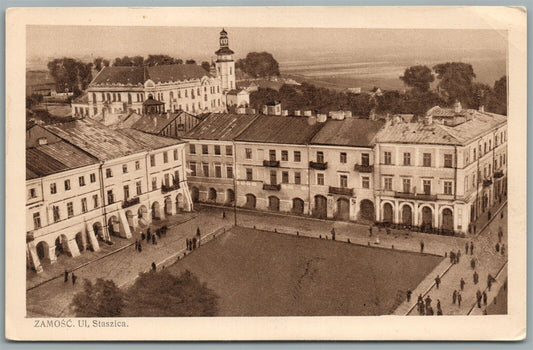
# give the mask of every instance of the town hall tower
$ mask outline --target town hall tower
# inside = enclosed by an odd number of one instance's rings
[[[221,80],[221,86],[223,91],[227,91],[235,89],[235,63],[232,56],[233,52],[229,47],[227,32],[223,29],[220,33],[220,40],[219,38],[220,47],[215,53],[217,56],[216,65],[217,75]]]

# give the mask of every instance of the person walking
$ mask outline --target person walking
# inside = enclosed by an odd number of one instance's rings
[[[410,291],[409,289],[406,294],[407,298],[407,302],[410,302],[411,297],[412,293],[411,289]]]
[[[498,243],[496,243],[495,248],[496,252],[499,253],[500,251],[500,244]]]
[[[425,315],[425,309],[424,304],[422,301],[420,304],[419,312],[421,315]]]
[[[441,309],[441,304],[439,299],[437,299],[437,309]]]
[[[77,278],[77,277],[72,271],[72,285],[75,285]]]
[[[226,219],[226,214],[224,210],[222,212],[222,219]]]
[[[146,235],[142,232],[141,233],[141,241],[144,241],[146,239]]]
[[[452,251],[451,250],[449,257],[450,255],[450,262],[451,264],[455,264],[455,253]]]
[[[154,235],[152,235],[152,244],[155,245],[156,243],[156,236]]]
[[[473,255],[474,247],[474,245],[472,241],[470,243],[470,255]]]
[[[502,243],[500,251],[501,253],[501,255],[505,255],[505,245],[506,244]]]
[[[475,285],[477,285],[479,278],[478,274],[475,270],[473,276],[473,281]]]
[[[200,231],[199,227],[197,227],[196,234],[196,236],[200,237],[201,234]]]
[[[438,290],[441,280],[438,274],[435,279],[436,290],[437,288]]]
[[[478,289],[476,293],[476,300],[478,308],[481,308],[482,293],[481,293],[479,289]]]
[[[138,250],[138,240],[135,240],[135,250]]]
[[[372,237],[373,233],[373,230],[372,225],[369,225],[369,237]]]
[[[452,296],[452,303],[455,304],[457,299],[458,294],[457,290],[454,290]]]
[[[152,271],[156,271],[156,267],[157,269],[155,262],[152,262],[151,266],[152,270]]]
[[[482,296],[483,300],[483,304],[486,306],[487,305],[487,301],[488,297],[486,291],[483,291]]]
[[[426,308],[428,309],[427,310],[426,315],[431,316],[435,315],[434,314],[433,308],[430,306]]]
[[[64,275],[64,283],[68,282],[69,278],[69,274],[67,270],[65,268]]]
[[[491,210],[489,210],[488,213],[488,219],[490,222],[492,215]]]
[[[442,310],[439,306],[437,309],[437,316],[442,316],[443,314]]]
[[[432,300],[429,295],[425,298],[425,303],[426,309],[430,307],[431,305]]]
[[[423,253],[424,249],[424,242],[422,239],[420,242],[420,252]]]
[[[151,234],[149,229],[147,232],[147,243],[150,243],[152,235]]]
[[[503,233],[501,225],[498,230],[498,240],[500,244],[502,241]],[[502,213],[503,215],[503,212]]]
[[[196,244],[197,240],[196,237],[193,237],[192,242],[193,243],[192,246],[192,250],[196,249]]]
[[[138,247],[138,251],[139,253],[142,252],[142,246],[141,242],[139,242]]]
[[[464,289],[465,284],[466,284],[463,278],[461,278],[460,283],[460,288],[462,292]]]
[[[336,233],[334,228],[333,227],[331,231],[332,239],[333,240],[335,240],[335,235]]]
[[[460,292],[458,292],[457,299],[458,304],[459,308],[461,306],[462,296]]]
[[[468,255],[469,246],[468,242],[465,242],[465,255]]]
[[[460,254],[460,250],[458,250],[456,256],[456,262],[459,263],[461,252]]]
[[[470,264],[471,262],[471,268],[474,270],[476,266],[476,263],[474,258],[472,258]]]

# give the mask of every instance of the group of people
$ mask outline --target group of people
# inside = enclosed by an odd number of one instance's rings
[[[197,249],[195,248],[200,247],[201,241],[201,235],[199,227],[197,227],[196,234],[193,238],[186,238],[186,247],[187,251],[191,251]]]
[[[417,305],[417,309],[420,315],[424,315],[433,316],[435,313],[431,304],[432,300],[430,296],[428,295],[424,300],[421,294],[418,297]],[[436,311],[437,316],[443,315],[443,312],[441,306],[440,300],[437,299],[437,305],[436,303],[437,313]],[[408,294],[412,292],[408,291]],[[410,298],[410,294],[409,294],[409,298]]]
[[[64,272],[64,283],[67,283],[69,280],[69,273],[66,269]],[[71,274],[72,285],[75,285],[77,278],[73,271]]]
[[[168,228],[166,225],[163,226],[155,230],[155,233],[151,233],[151,229],[149,228],[147,229],[146,234],[143,232],[141,232],[141,239],[135,241],[135,248],[138,252],[142,252],[142,243],[145,239],[148,245],[150,243],[154,245],[158,244],[157,243],[157,240],[166,235]]]

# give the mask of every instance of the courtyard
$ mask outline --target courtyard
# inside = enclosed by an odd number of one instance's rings
[[[392,313],[397,306],[403,302],[407,290],[413,290],[444,258],[439,256],[356,245],[344,242],[281,234],[244,228],[234,228],[168,268],[172,273],[179,273],[186,269],[190,270],[219,295],[219,316],[279,316],[380,315]]]

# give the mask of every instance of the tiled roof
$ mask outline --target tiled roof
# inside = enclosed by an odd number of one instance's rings
[[[183,137],[186,138],[191,139],[212,140],[231,141],[245,130],[259,115],[238,114],[228,113],[211,113],[206,117]]]
[[[109,160],[151,149],[155,149],[173,144],[179,143],[180,141],[159,136],[149,135],[150,137],[143,137],[143,135],[148,135],[137,131],[128,133],[128,129],[114,130],[107,127],[97,122],[86,119],[82,119],[64,123],[44,126],[46,129],[100,160]]]
[[[389,124],[381,130],[376,137],[376,142],[389,143],[428,144],[463,145],[468,143],[474,139],[507,122],[507,117],[505,116],[471,110],[467,111],[473,117],[463,123],[453,126],[447,126],[434,120],[432,124],[426,125],[421,122],[403,123]]]
[[[113,66],[103,68],[91,83],[91,85],[142,85],[149,79],[157,83],[181,81],[195,79],[200,79],[205,76],[210,76],[201,66],[194,64],[175,64],[171,65],[162,65],[146,67],[137,66],[133,67],[127,67]]]
[[[26,176],[27,179],[50,175],[56,173],[89,165],[98,163],[97,159],[91,156],[74,146],[64,141],[61,141],[50,144],[42,145],[32,148],[26,149],[26,167],[27,171]]]
[[[323,127],[325,123],[318,123],[310,124],[308,117],[269,116],[265,115],[261,115],[243,132],[235,139],[238,141],[243,141],[269,143],[292,144],[307,144],[319,130]]]
[[[384,125],[384,121],[378,121],[363,119],[350,118],[343,120],[328,120],[319,132],[315,135],[311,141],[311,144],[333,145],[361,147],[371,147],[374,142],[374,138],[377,133]]]
[[[141,131],[153,134],[158,134],[170,123],[182,114],[187,112],[180,111],[176,113],[157,114],[149,115],[144,115],[135,122],[131,127],[132,128]]]

